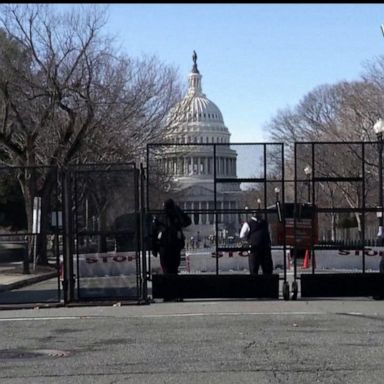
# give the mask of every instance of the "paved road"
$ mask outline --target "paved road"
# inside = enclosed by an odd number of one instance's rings
[[[149,305],[118,306],[0,311],[1,335],[0,364],[0,380],[1,384],[94,383],[110,384],[131,383],[149,384],[156,383],[218,383],[222,384],[245,383],[304,383],[382,383],[384,375],[384,305],[377,301],[362,298],[347,300],[316,300],[306,301],[258,300],[186,301],[182,303],[156,303]]]

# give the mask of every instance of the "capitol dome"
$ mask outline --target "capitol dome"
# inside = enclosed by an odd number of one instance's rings
[[[225,125],[222,113],[215,103],[208,99],[202,90],[201,82],[202,76],[199,71],[197,65],[197,56],[195,52],[193,54],[193,66],[188,78],[188,82],[189,86],[188,91],[184,98],[172,108],[167,118],[167,133],[166,138],[172,142],[189,143],[229,143],[230,139],[230,133],[228,129]]]
[[[157,168],[171,180],[169,186],[175,200],[185,211],[193,211],[193,224],[188,231],[195,231],[196,238],[206,239],[216,232],[215,220],[219,229],[224,228],[232,234],[238,231],[238,216],[232,212],[221,213],[217,215],[213,215],[213,209],[224,210],[234,210],[238,209],[240,189],[240,184],[237,180],[237,152],[230,144],[230,132],[224,123],[223,116],[216,104],[209,100],[202,91],[201,81],[202,77],[197,67],[197,54],[193,52],[193,68],[188,77],[188,91],[182,100],[175,105],[167,116],[164,146],[160,146],[154,153]]]
[[[184,115],[185,121],[214,122],[218,122],[224,124],[222,113],[216,105],[203,94],[197,95],[195,94],[191,96],[187,95],[175,108],[176,110],[180,109],[185,110]]]

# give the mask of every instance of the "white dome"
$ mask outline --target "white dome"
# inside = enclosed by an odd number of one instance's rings
[[[218,123],[224,124],[223,117],[221,112],[217,106],[203,94],[199,95],[192,95],[188,94],[185,98],[172,109],[171,116],[175,113],[178,115],[178,121],[188,122],[197,121],[197,122]]]
[[[192,70],[188,76],[189,87],[187,93],[182,100],[174,105],[167,117],[164,139],[164,143],[189,144],[186,148],[171,145],[160,152],[159,157],[160,168],[165,170],[165,172],[174,176],[174,181],[183,199],[196,203],[196,198],[211,202],[213,197],[213,179],[215,175],[219,177],[236,178],[237,153],[230,145],[230,133],[224,122],[222,113],[215,103],[208,99],[202,91],[201,82],[202,76],[199,72],[196,64],[197,56],[194,51],[193,60],[194,64]],[[231,206],[236,206],[237,193],[240,189],[240,183],[235,182],[217,185],[217,191],[222,194],[231,198]],[[215,147],[211,144],[224,144]],[[197,147],[190,146],[197,143]]]
[[[169,128],[168,138],[172,140],[179,140],[181,136],[187,135],[196,137],[200,136],[199,142],[209,142],[224,143],[229,142],[230,133],[224,123],[223,115],[215,103],[208,99],[202,91],[201,81],[202,77],[197,67],[197,55],[194,54],[193,59],[194,62],[192,70],[188,77],[189,86],[188,91],[184,98],[172,108],[167,118],[167,124]]]

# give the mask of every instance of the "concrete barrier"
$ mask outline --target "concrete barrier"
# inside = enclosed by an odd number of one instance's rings
[[[0,244],[0,263],[5,262],[12,262],[23,261],[27,255],[28,245],[27,241],[23,242],[1,241]]]

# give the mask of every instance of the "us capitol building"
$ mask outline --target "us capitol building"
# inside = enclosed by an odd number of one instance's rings
[[[238,208],[241,194],[240,183],[236,181],[237,175],[237,154],[235,150],[230,148],[230,132],[224,123],[223,116],[217,105],[207,98],[202,89],[202,78],[197,65],[197,54],[193,52],[193,66],[188,78],[188,91],[184,98],[174,106],[167,117],[167,128],[164,142],[177,144],[165,149],[160,160],[160,167],[173,178],[173,197],[183,210],[199,210],[192,215],[193,224],[187,233],[203,238],[207,238],[215,232],[215,218],[213,212],[201,212],[214,209],[214,192],[215,188],[214,165],[214,156],[216,156],[216,209],[234,210]],[[217,217],[219,233],[221,237],[229,236],[239,232],[240,225],[238,215],[234,213],[219,213]],[[225,183],[225,179],[230,179]]]

